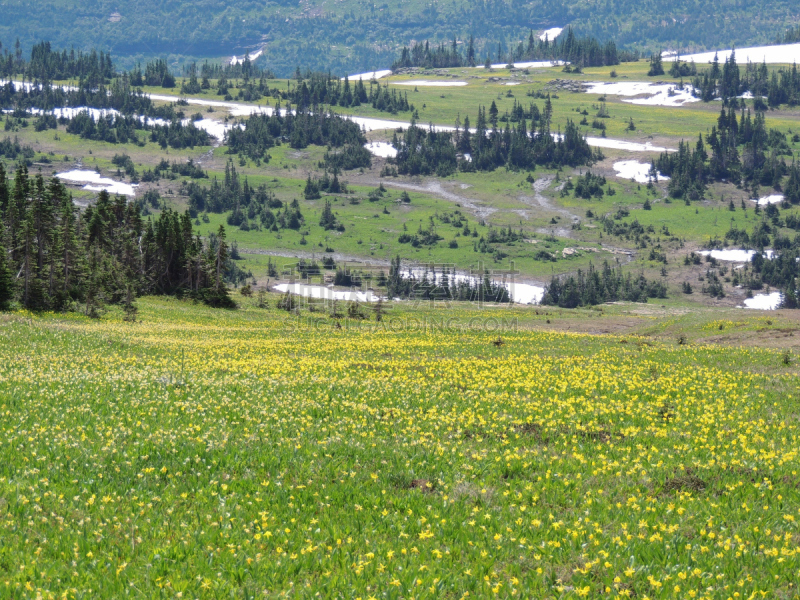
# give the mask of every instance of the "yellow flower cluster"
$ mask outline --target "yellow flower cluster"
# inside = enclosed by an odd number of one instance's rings
[[[794,597],[800,577],[800,481],[797,398],[783,393],[792,380],[771,373],[765,365],[779,363],[776,353],[766,350],[626,343],[615,337],[515,330],[499,334],[490,332],[297,329],[271,310],[221,312],[166,299],[140,301],[141,324],[58,315],[22,315],[0,323],[0,597],[57,598],[165,597],[474,598],[488,597],[727,598]]]

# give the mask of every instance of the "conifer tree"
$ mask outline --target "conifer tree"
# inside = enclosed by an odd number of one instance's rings
[[[0,239],[0,310],[9,310],[11,301],[14,299],[14,277],[11,268],[8,254]]]

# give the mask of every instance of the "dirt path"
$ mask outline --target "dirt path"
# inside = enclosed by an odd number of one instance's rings
[[[534,195],[521,194],[517,196],[518,200],[523,203],[534,208],[540,208],[567,218],[570,223],[576,223],[580,221],[579,217],[575,215],[568,210],[555,204],[552,200],[543,195],[542,192],[547,189],[555,178],[547,176],[536,180],[533,185]],[[571,228],[553,226],[548,228],[538,228],[536,232],[547,235],[550,234],[565,238],[574,239],[573,233]]]
[[[396,181],[387,178],[383,179],[368,176],[365,178],[359,178],[358,185],[373,185],[377,186],[382,183],[384,186],[430,194],[448,200],[458,203],[479,218],[484,219],[497,211],[498,209],[490,207],[475,199],[467,197],[446,189],[437,181],[428,181],[423,184],[419,184]]]
[[[320,261],[324,257],[333,257],[336,262],[357,262],[363,264],[388,267],[391,263],[387,260],[363,257],[336,252],[332,253],[303,251],[288,251],[257,249],[244,248],[240,247],[238,251],[242,254],[272,256],[280,258],[301,259],[311,259]]]

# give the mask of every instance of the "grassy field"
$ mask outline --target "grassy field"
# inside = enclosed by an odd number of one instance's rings
[[[33,146],[41,158],[52,162],[36,165],[47,175],[80,165],[119,178],[111,161],[115,154],[128,153],[140,173],[165,158],[170,161],[195,160],[213,177],[222,178],[226,162],[232,158],[239,174],[255,186],[265,184],[282,201],[298,200],[306,221],[300,231],[241,231],[233,226],[228,232],[244,252],[245,265],[260,280],[265,277],[267,255],[318,257],[330,249],[340,259],[384,262],[399,253],[408,263],[451,263],[465,270],[482,262],[490,268],[517,269],[523,277],[543,283],[554,273],[564,273],[618,259],[651,277],[663,274],[662,265],[649,260],[650,250],[640,248],[630,239],[604,235],[600,219],[628,212],[619,222],[637,221],[650,228],[658,251],[667,254],[670,290],[676,294],[684,278],[678,272],[684,255],[713,238],[722,238],[732,225],[750,230],[760,219],[747,192],[725,182],[711,185],[705,199],[687,206],[681,201],[669,202],[663,180],[653,189],[618,177],[613,164],[620,160],[650,161],[656,154],[604,149],[605,158],[590,169],[607,177],[606,189],[615,192],[600,199],[586,200],[559,193],[561,181],[584,173],[587,167],[557,171],[539,166],[532,175],[540,184],[536,189],[523,173],[499,169],[490,173],[458,173],[449,177],[380,177],[385,160],[376,158],[371,168],[342,174],[353,194],[324,196],[319,200],[305,200],[302,193],[306,176],[320,176],[324,147],[310,147],[298,151],[285,145],[270,149],[271,161],[261,165],[229,155],[225,146],[166,151],[148,141],[143,147],[85,141],[62,130],[37,133],[29,126],[8,133]],[[534,102],[542,109],[545,101],[527,94],[551,91],[553,95],[554,127],[563,127],[569,118],[578,122],[584,109],[591,123],[599,107],[599,96],[558,90],[552,80],[589,81],[676,81],[668,77],[647,78],[647,61],[615,66],[617,77],[612,79],[610,67],[587,69],[583,74],[563,73],[561,68],[520,70],[449,69],[394,75],[380,81],[407,93],[420,114],[420,123],[450,124],[469,115],[474,126],[477,107],[496,101],[501,115],[516,102]],[[716,124],[720,103],[694,103],[681,107],[641,106],[623,102],[623,98],[607,96],[607,137],[676,148],[681,139],[693,140]],[[475,250],[473,238],[456,237],[456,230],[438,219],[457,212],[483,237],[491,227],[523,230],[525,241],[500,245],[501,261]],[[180,191],[184,178],[140,185],[139,193],[152,188],[160,193],[166,206],[183,211],[188,200]],[[412,234],[432,221],[442,239],[436,246],[415,248],[397,241],[405,229]],[[800,111],[785,108],[767,113],[768,125],[788,133],[800,130]],[[324,200],[330,200],[345,232],[325,231],[318,223]],[[403,80],[467,81],[465,87],[414,87],[398,85]],[[412,114],[388,115],[365,105],[340,112],[408,121]],[[197,221],[197,233],[205,235],[227,221],[227,215],[212,215]],[[368,202],[367,194],[383,182],[389,192],[378,202]],[[146,92],[179,96],[179,89],[146,88]],[[389,131],[369,132],[373,140],[389,140]],[[91,200],[92,194],[73,187],[83,203]],[[218,106],[208,117],[222,119],[228,113]],[[222,99],[212,90],[197,97],[217,101]],[[730,305],[741,302],[733,288],[729,289]],[[800,212],[798,206],[780,210],[784,216]],[[403,191],[412,197],[409,205],[398,202]],[[599,132],[583,125],[583,132],[598,137]],[[541,249],[549,253],[556,261],[542,260]],[[273,85],[284,89],[287,80],[276,80]],[[273,98],[262,98],[259,104],[275,103]],[[632,117],[636,131],[625,129]],[[186,113],[204,110],[193,104]],[[796,232],[787,229],[781,233],[793,238]],[[647,200],[653,210],[643,210]],[[732,199],[736,210],[728,210]]]
[[[383,321],[339,322],[304,308],[298,318],[277,310],[274,295],[265,310],[242,298],[240,311],[217,311],[170,299],[140,299],[140,322],[127,324],[115,310],[98,322],[75,315],[0,314],[0,595],[9,598],[446,598],[487,597],[788,598],[797,596],[800,487],[798,458],[797,317],[789,312],[763,316],[743,311],[687,311],[682,304],[607,306],[592,310],[393,305]]]

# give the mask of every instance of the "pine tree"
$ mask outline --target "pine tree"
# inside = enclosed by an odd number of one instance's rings
[[[14,299],[14,293],[15,289],[13,273],[10,264],[10,258],[0,239],[0,310],[9,310],[11,301]]]
[[[650,68],[647,74],[649,76],[657,76],[664,75],[664,72],[661,55],[661,51],[660,50],[651,55],[650,64]]]
[[[475,67],[475,57],[474,40],[474,36],[470,35],[469,43],[467,53],[467,62],[470,67]]]
[[[217,246],[213,256],[213,263],[214,283],[208,301],[213,306],[228,308],[236,307],[230,296],[224,278],[229,257],[229,247],[226,241],[226,235],[224,226],[220,225],[217,235]]]

